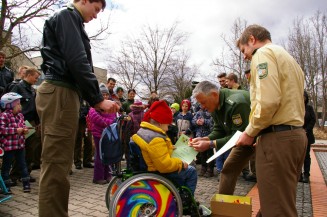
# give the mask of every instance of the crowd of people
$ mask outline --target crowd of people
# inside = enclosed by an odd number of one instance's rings
[[[9,191],[20,180],[23,184],[23,192],[31,192],[30,183],[36,181],[31,175],[32,169],[41,168],[39,184],[39,216],[68,216],[69,189],[69,174],[72,174],[72,164],[76,169],[93,168],[94,172],[92,183],[97,184],[106,184],[111,180],[110,167],[102,163],[100,158],[99,143],[103,129],[115,121],[118,115],[128,115],[123,141],[125,158],[129,167],[128,143],[132,141],[139,146],[149,171],[158,171],[176,183],[187,186],[194,195],[198,176],[213,177],[215,166],[218,173],[219,193],[233,195],[238,176],[242,174],[245,180],[258,182],[261,209],[257,216],[298,216],[295,205],[297,181],[308,182],[310,174],[310,145],[314,143],[312,129],[316,119],[307,94],[304,90],[304,76],[302,70],[292,57],[281,47],[273,44],[268,30],[261,26],[251,25],[246,28],[237,42],[237,46],[246,60],[251,61],[251,68],[245,72],[250,87],[247,91],[239,84],[237,75],[232,72],[228,74],[222,73],[217,76],[219,85],[205,80],[194,85],[192,98],[170,103],[161,99],[156,91],[151,91],[148,102],[144,103],[136,98],[137,93],[135,89],[124,90],[121,86],[116,88],[116,80],[111,77],[104,83],[99,84],[93,72],[93,68],[89,40],[84,30],[84,24],[97,17],[98,13],[106,7],[106,0],[75,0],[73,4],[50,17],[45,23],[41,53],[43,58],[42,70],[46,78],[36,91],[34,87],[41,73],[35,68],[24,66],[20,67],[15,81],[13,72],[4,65],[6,56],[4,52],[0,51],[0,84],[1,104],[0,125],[1,145],[4,150],[1,175]],[[202,165],[199,175],[194,166],[171,156],[176,141],[183,134],[191,138],[189,146],[200,153],[195,161]],[[235,146],[212,162],[206,163],[207,159],[226,144],[236,131],[243,132]],[[27,137],[30,130],[36,131]],[[302,175],[303,161],[305,170]]]

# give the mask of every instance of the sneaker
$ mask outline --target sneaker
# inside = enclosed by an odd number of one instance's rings
[[[23,191],[24,193],[28,193],[31,192],[31,189],[29,181],[23,181]]]
[[[81,165],[77,165],[76,164],[75,169],[80,170],[82,169],[82,166]]]

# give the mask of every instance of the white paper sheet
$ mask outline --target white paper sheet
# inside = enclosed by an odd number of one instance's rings
[[[242,133],[241,131],[237,131],[225,145],[212,156],[205,162],[208,163],[215,159],[219,156],[221,155],[233,147],[234,147],[239,138]]]

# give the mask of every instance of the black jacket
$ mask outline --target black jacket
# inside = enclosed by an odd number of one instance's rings
[[[21,80],[20,82],[12,87],[11,92],[15,92],[21,95],[22,97],[20,101],[22,106],[22,112],[24,116],[24,119],[30,121],[35,121],[37,125],[39,122],[38,113],[37,115],[35,99],[36,93],[34,88],[28,83],[24,80]]]
[[[14,79],[14,74],[10,69],[5,66],[1,68],[0,69],[0,96],[2,95],[6,86],[11,83]]]
[[[84,27],[84,22],[82,17],[78,10],[72,6],[71,6],[56,13],[45,22],[43,34],[41,53],[43,60],[41,67],[45,75],[44,79],[57,85],[63,86],[79,90],[83,98],[92,106],[102,101],[103,98],[98,85],[97,79],[93,72],[90,41]]]
[[[313,133],[313,129],[315,125],[316,121],[316,117],[312,106],[307,104],[305,104],[305,115],[303,128],[305,129],[308,140],[308,144],[314,144],[315,142],[315,138]]]
[[[80,99],[80,103],[79,118],[80,123],[82,123],[86,124],[86,117],[88,114],[90,108],[89,104],[85,101],[86,100]]]

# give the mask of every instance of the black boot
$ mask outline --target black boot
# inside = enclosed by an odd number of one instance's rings
[[[305,174],[304,173],[302,182],[304,183],[308,183],[309,181],[309,175]]]

